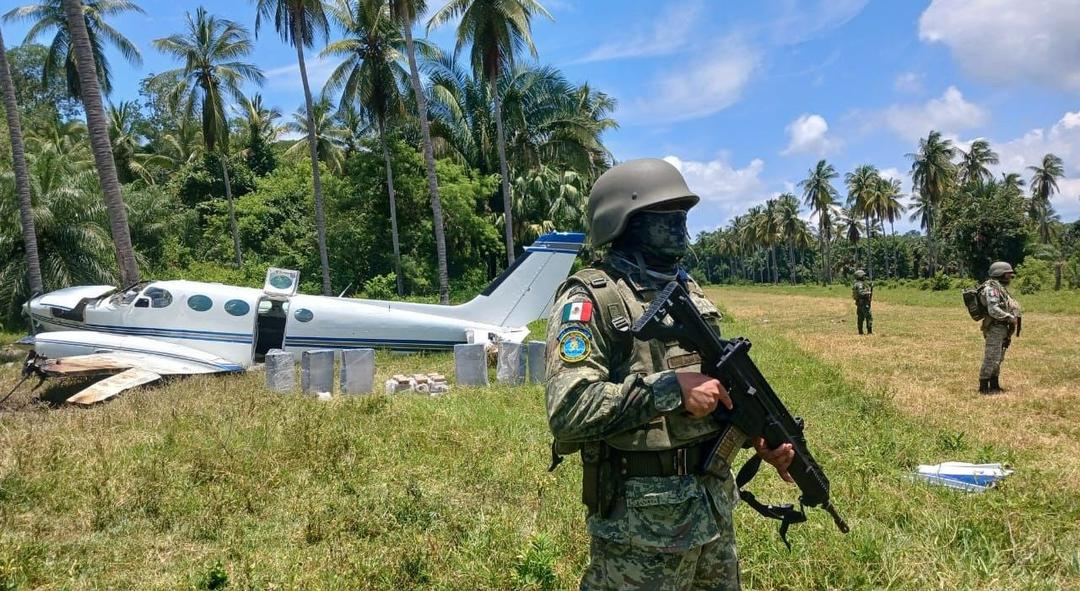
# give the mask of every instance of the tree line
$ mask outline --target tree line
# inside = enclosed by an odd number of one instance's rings
[[[1000,161],[987,140],[974,140],[966,151],[934,130],[910,154],[911,206],[905,206],[901,180],[883,176],[875,166],[866,163],[843,175],[822,158],[799,184],[802,200],[788,192],[733,218],[725,228],[701,233],[696,239],[693,266],[700,276],[712,281],[774,283],[830,282],[848,278],[858,268],[864,268],[872,278],[911,279],[950,276],[954,278],[984,278],[989,264],[998,259],[1025,266],[1028,273],[1021,273],[1021,285],[1033,290],[1044,286],[1080,288],[1080,221],[1063,225],[1052,204],[1065,170],[1061,158],[1047,153],[1038,165],[1027,167],[1028,179],[1018,172],[1004,172],[999,179],[989,169]],[[924,231],[897,235],[893,225],[906,214]],[[807,207],[809,222],[801,216],[801,206]]]
[[[601,134],[616,127],[613,98],[585,84],[573,84],[556,68],[539,63],[530,30],[534,18],[552,18],[540,3],[530,0],[450,0],[422,24],[417,20],[429,11],[425,0],[252,0],[252,28],[199,7],[188,13],[180,31],[152,41],[152,49],[172,59],[174,68],[142,78],[138,99],[110,100],[118,68],[105,57],[114,48],[131,68],[141,65],[142,51],[110,23],[117,15],[144,13],[134,0],[41,0],[4,13],[3,22],[26,21],[32,24],[22,44],[8,51],[0,40],[8,149],[0,155],[3,234],[0,238],[0,302],[10,320],[28,295],[76,283],[135,283],[142,277],[167,276],[257,283],[268,264],[302,269],[306,289],[329,294],[356,290],[372,295],[435,295],[445,304],[454,289],[472,290],[512,262],[523,243],[550,229],[582,230],[588,186],[612,161]],[[271,29],[294,48],[305,100],[291,117],[266,104],[257,90],[266,76],[252,58],[255,37]],[[304,51],[313,49],[336,65],[323,89],[310,88]],[[447,51],[412,33],[417,23],[431,30],[454,23],[457,45]]]

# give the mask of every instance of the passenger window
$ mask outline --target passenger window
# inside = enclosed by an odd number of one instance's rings
[[[150,307],[155,308],[164,308],[169,306],[172,302],[172,298],[171,293],[164,289],[155,287],[150,287],[143,294],[144,297],[149,298],[150,302]]]
[[[310,322],[313,318],[313,312],[306,308],[296,309],[294,316],[299,322]]]
[[[213,304],[212,300],[208,297],[204,295],[195,295],[188,298],[187,305],[193,310],[200,312],[204,312],[209,310],[212,308]]]
[[[225,311],[231,315],[238,316],[244,316],[250,311],[250,307],[248,303],[242,300],[236,299],[227,301],[224,305]]]

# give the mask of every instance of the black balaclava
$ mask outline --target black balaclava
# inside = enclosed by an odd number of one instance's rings
[[[631,215],[624,230],[612,245],[615,253],[639,264],[643,262],[650,270],[668,272],[674,271],[680,260],[689,252],[689,238],[687,232],[687,214],[686,210],[652,211],[644,210]]]

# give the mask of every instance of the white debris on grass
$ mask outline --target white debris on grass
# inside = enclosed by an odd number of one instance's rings
[[[1000,463],[978,464],[962,462],[944,462],[936,465],[919,465],[912,477],[916,479],[934,484],[968,492],[983,492],[995,486],[1001,480],[1015,471]]]

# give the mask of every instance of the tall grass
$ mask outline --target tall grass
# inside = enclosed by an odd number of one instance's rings
[[[547,472],[549,438],[540,386],[457,389],[441,398],[372,396],[326,402],[266,392],[257,373],[230,377],[196,377],[133,392],[91,409],[35,407],[22,392],[14,410],[0,413],[0,589],[573,589],[588,559],[579,489],[580,465],[572,458],[554,473]],[[842,536],[820,510],[790,532],[793,552],[784,550],[774,525],[741,506],[736,512],[744,581],[747,589],[1065,589],[1080,586],[1080,504],[1054,487],[1052,477],[1035,468],[1019,470],[1001,489],[974,496],[912,483],[905,475],[917,464],[958,458],[1033,460],[1021,451],[972,444],[946,430],[925,426],[896,410],[887,391],[862,387],[765,326],[728,321],[727,334],[745,334],[755,341],[752,354],[792,409],[807,418],[810,444],[833,481],[835,501],[853,528]],[[449,355],[405,356],[379,354],[381,372],[452,370]],[[771,501],[793,500],[796,492],[765,472],[751,486]]]

